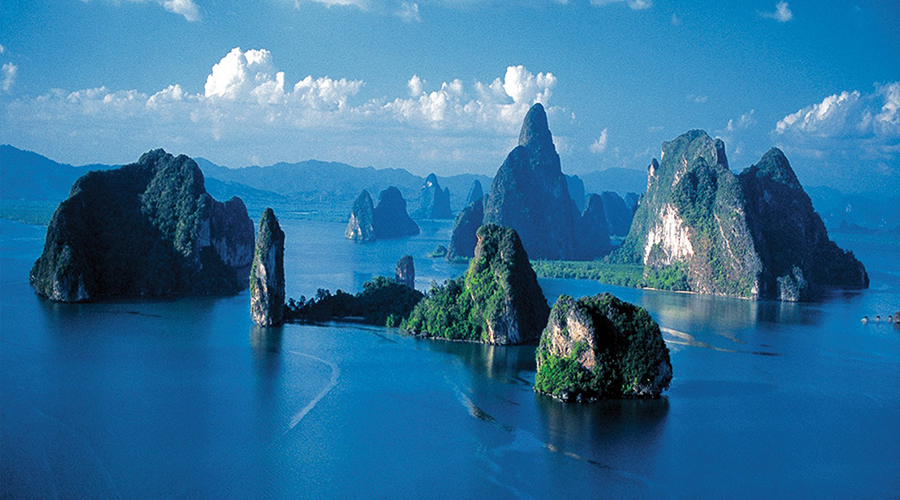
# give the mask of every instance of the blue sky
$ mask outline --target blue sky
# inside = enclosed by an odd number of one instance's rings
[[[900,178],[900,6],[897,2],[585,0],[418,0],[260,0],[252,3],[224,0],[4,0],[0,7],[0,141],[73,164],[130,162],[150,148],[161,147],[233,167],[317,158],[365,166],[406,168],[419,174],[494,173],[515,141],[524,111],[536,101],[544,102],[567,174],[617,167],[642,169],[659,154],[660,144],[693,127],[725,139],[733,171],[751,165],[773,144],[783,148],[805,185],[828,185],[846,190],[888,191]]]

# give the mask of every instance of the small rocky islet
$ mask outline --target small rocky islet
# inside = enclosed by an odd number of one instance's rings
[[[285,235],[272,209],[267,207],[262,213],[257,235],[253,262],[251,267],[250,284],[250,292],[251,316],[255,323],[261,326],[278,326],[284,321],[285,287],[284,258]]]
[[[363,190],[354,202],[345,233],[346,238],[356,241],[372,241],[380,239],[391,239],[417,235],[420,231],[419,227],[408,214],[406,201],[399,190],[393,185],[380,192],[378,204],[374,205],[371,197],[367,190]]]

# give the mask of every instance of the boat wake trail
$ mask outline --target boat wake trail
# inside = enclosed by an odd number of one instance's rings
[[[287,429],[282,435],[282,437],[289,432],[315,407],[317,403],[335,387],[340,376],[340,368],[335,363],[307,354],[295,351],[288,350],[287,352],[291,354],[304,357],[328,365],[331,369],[331,376],[327,385],[303,408],[292,417],[290,421]]]

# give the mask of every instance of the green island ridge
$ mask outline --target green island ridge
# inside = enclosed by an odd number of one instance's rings
[[[379,276],[363,284],[363,290],[355,295],[338,289],[333,295],[329,290],[319,289],[315,297],[308,299],[302,296],[297,300],[291,298],[285,306],[285,321],[318,322],[333,320],[355,321],[368,324],[392,327],[398,327],[402,319],[408,317],[413,309],[423,298],[425,294],[389,278]]]

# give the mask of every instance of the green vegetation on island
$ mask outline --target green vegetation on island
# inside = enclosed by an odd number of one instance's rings
[[[566,295],[560,296],[553,308],[536,353],[537,369],[534,390],[565,401],[588,401],[599,398],[620,397],[656,397],[669,386],[672,376],[669,353],[657,324],[645,309],[620,300],[608,293],[576,300]]]
[[[655,269],[639,264],[626,264],[610,262],[605,260],[591,261],[557,261],[538,260],[530,262],[539,278],[564,279],[580,279],[593,280],[610,285],[637,288],[649,288],[676,291],[690,291],[689,282],[681,264],[677,263],[667,267]]]
[[[232,294],[246,288],[253,252],[253,225],[241,200],[234,198],[224,203],[216,201],[206,192],[203,175],[194,161],[185,155],[175,157],[160,149],[143,154],[137,163],[105,171],[92,171],[79,178],[72,187],[69,197],[58,206],[48,227],[43,253],[35,263],[30,275],[31,284],[39,294],[58,301],[75,302],[126,296],[151,296],[197,294]]]
[[[406,331],[414,335],[459,340],[477,341],[494,344],[518,344],[536,339],[545,325],[549,309],[521,242],[514,229],[488,224],[478,229],[475,254],[465,275],[432,288],[401,326]]]
[[[369,324],[393,327],[399,326],[402,319],[406,318],[424,296],[421,292],[385,277],[378,277],[364,283],[362,291],[354,295],[338,289],[334,294],[325,289],[319,289],[315,297],[307,299],[301,296],[299,302],[291,297],[285,307],[285,321],[303,321],[316,322],[337,319],[360,321]]]

